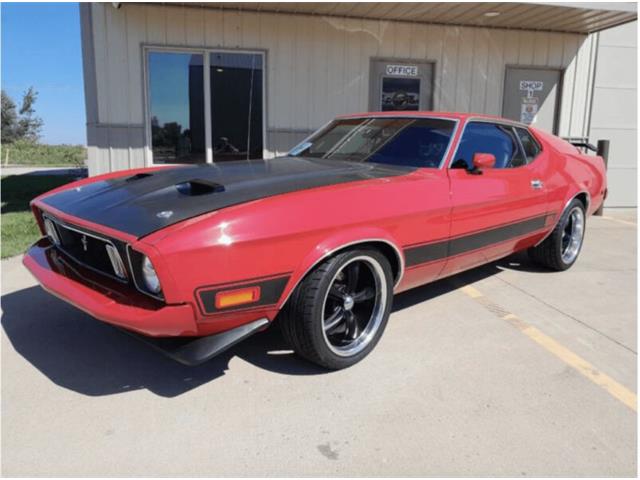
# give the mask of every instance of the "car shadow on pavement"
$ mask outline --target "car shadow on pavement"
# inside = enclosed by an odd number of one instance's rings
[[[483,265],[456,275],[439,280],[429,284],[406,291],[394,297],[393,312],[399,311],[417,304],[445,294],[464,286],[473,283],[500,273],[505,270],[511,270],[523,272],[538,273],[549,273],[553,271],[533,264],[525,252],[520,252],[510,256],[488,264]]]
[[[54,383],[79,393],[91,396],[109,395],[133,390],[146,389],[162,397],[174,397],[224,375],[232,357],[239,357],[263,369],[289,375],[315,375],[327,372],[295,356],[285,344],[278,328],[271,328],[248,339],[200,366],[190,367],[180,364],[115,328],[94,319],[36,286],[2,296],[2,326],[14,349]]]
[[[174,397],[223,376],[229,368],[229,361],[235,356],[265,370],[288,375],[317,375],[331,373],[296,356],[285,343],[276,325],[251,337],[211,360],[197,367],[184,366],[120,331],[95,319],[51,295],[37,285],[2,296],[2,326],[14,349],[55,384],[85,395],[102,396],[144,389],[163,397]],[[452,291],[459,287],[491,276],[506,268],[514,257],[395,295],[393,313]],[[520,269],[536,269],[525,260],[517,263]]]

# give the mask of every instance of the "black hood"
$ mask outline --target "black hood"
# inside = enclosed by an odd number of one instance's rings
[[[140,174],[99,181],[44,197],[42,202],[65,213],[136,236],[141,237],[168,226],[193,217],[234,205],[275,195],[318,187],[362,180],[395,176],[406,174],[415,169],[370,163],[361,163],[297,157],[280,157],[276,159],[237,161],[181,167],[172,167]]]

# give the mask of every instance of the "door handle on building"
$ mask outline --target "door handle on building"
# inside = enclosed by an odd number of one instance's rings
[[[534,189],[541,189],[543,186],[544,185],[542,181],[538,179],[535,179],[531,181],[531,187]]]

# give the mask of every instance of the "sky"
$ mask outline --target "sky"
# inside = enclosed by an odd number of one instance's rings
[[[86,121],[84,99],[79,8],[77,3],[22,3],[4,3],[0,6],[1,22],[1,87],[19,105],[24,91],[31,85],[40,93],[35,106],[36,114],[44,120],[41,143],[58,144],[86,144]]]

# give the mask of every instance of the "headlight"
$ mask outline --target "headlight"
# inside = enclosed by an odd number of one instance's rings
[[[60,244],[60,240],[58,236],[57,231],[54,224],[49,218],[45,218],[44,221],[44,225],[46,234],[56,246]]]
[[[142,264],[142,274],[145,285],[149,292],[156,294],[160,293],[161,289],[160,281],[150,260],[148,257],[144,256]]]

